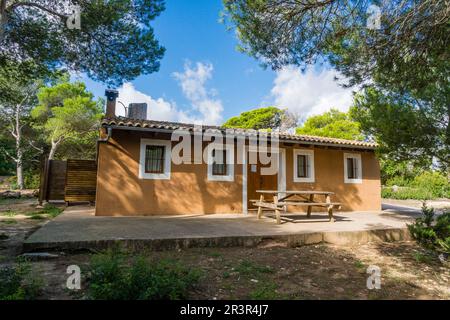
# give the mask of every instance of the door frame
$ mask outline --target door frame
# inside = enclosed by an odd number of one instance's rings
[[[243,165],[242,192],[242,206],[244,214],[248,214],[248,155],[250,151],[257,152],[257,150],[250,150],[247,144],[243,149],[242,160]],[[286,148],[279,148],[275,152],[279,154],[279,170],[277,176],[277,190],[286,191]],[[280,197],[284,196],[284,192],[282,192],[277,195]]]

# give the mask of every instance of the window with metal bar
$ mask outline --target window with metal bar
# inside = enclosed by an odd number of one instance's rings
[[[228,174],[227,168],[226,157],[226,150],[217,150],[213,149],[212,152],[213,161],[212,168],[212,174],[215,175],[219,175],[224,176]]]
[[[157,146],[147,145],[146,147],[145,162],[145,173],[164,173],[165,151],[165,146]]]
[[[308,157],[307,155],[299,154],[301,155],[297,155],[297,177],[300,178],[308,178],[309,176],[309,162]]]
[[[347,178],[350,179],[358,179],[358,162],[356,158],[347,158]]]

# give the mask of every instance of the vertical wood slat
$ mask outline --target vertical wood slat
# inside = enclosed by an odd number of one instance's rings
[[[49,161],[47,157],[45,157],[41,159],[40,177],[39,194],[39,205],[42,205],[44,200],[47,200],[47,191],[48,177],[48,173]]]

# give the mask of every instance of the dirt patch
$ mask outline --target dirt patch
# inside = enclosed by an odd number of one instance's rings
[[[15,256],[21,252],[24,240],[32,233],[49,220],[52,216],[49,214],[56,210],[50,211],[49,209],[45,209],[46,211],[37,207],[38,203],[36,198],[22,198],[18,199],[0,199],[0,263],[11,262],[15,259]]]
[[[395,242],[397,243],[368,244],[361,246],[343,246],[319,245],[290,248],[275,245],[255,248],[213,248],[158,252],[147,252],[149,259],[157,260],[166,258],[179,260],[184,265],[202,270],[203,275],[197,288],[190,293],[191,299],[450,299],[450,294],[448,285],[450,276],[449,268],[444,266],[433,256],[423,259],[428,253],[412,242]],[[92,253],[59,253],[60,257],[52,260],[33,262],[33,266],[41,273],[46,283],[41,299],[72,299],[83,298],[84,292],[69,292],[65,287],[67,276],[66,271],[68,266],[74,264],[79,265],[82,270],[82,288],[86,288],[86,276]],[[366,286],[367,277],[366,268],[373,263],[381,268],[381,290],[369,290]]]

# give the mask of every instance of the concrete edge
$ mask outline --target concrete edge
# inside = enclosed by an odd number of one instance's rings
[[[243,236],[216,237],[183,238],[161,239],[122,239],[100,240],[52,242],[24,242],[22,252],[28,252],[48,250],[102,250],[110,248],[122,248],[130,250],[172,250],[199,247],[254,247],[265,241],[275,241],[291,247],[314,244],[325,243],[341,245],[360,244],[371,242],[380,242],[407,241],[412,239],[406,226],[405,228],[378,229],[359,231],[319,232],[285,235]]]

